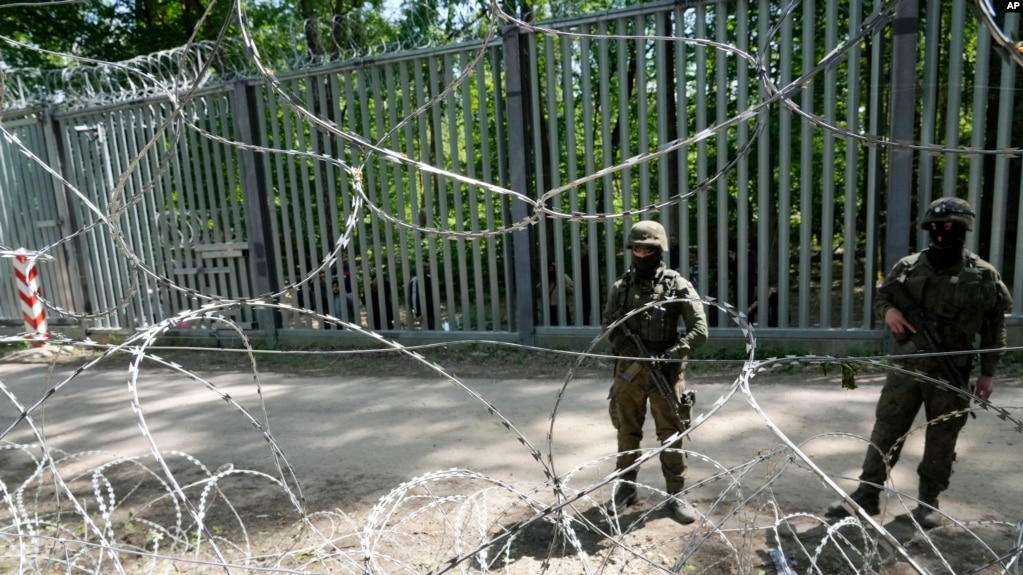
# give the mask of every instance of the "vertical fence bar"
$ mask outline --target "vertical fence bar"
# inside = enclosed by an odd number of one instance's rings
[[[860,144],[852,139],[845,140],[844,201],[842,272],[843,297],[841,308],[841,328],[853,328],[854,316],[855,288],[859,285],[867,292],[872,291],[871,276],[865,272],[862,285],[856,282],[856,268],[859,264],[857,247],[860,230],[856,229],[859,204],[858,191],[862,188],[858,178],[858,165],[862,157]],[[859,42],[850,46],[846,60],[846,85],[848,86],[846,102],[846,124],[848,129],[860,133],[865,125],[861,118],[860,105],[860,74],[862,50]],[[849,19],[847,33],[850,36],[857,33],[860,27],[862,6],[860,0],[851,0],[849,8]]]
[[[273,237],[277,239],[277,246],[283,246],[273,263],[282,288],[293,285],[296,266],[294,262],[295,253],[292,236],[292,220],[288,215],[290,200],[285,179],[285,154],[274,154],[271,161],[265,161],[267,182],[271,181],[275,196],[272,206]],[[281,149],[285,145],[282,141],[282,124],[288,120],[274,92],[267,89],[265,96],[265,102],[267,125],[264,129],[263,137],[268,138],[267,143],[271,148]],[[282,298],[282,303],[289,303],[297,308],[297,291],[290,290]],[[294,322],[300,321],[295,314],[288,313],[286,328],[296,327]],[[245,189],[244,174],[242,184]],[[260,289],[255,289],[256,293],[261,293]],[[249,209],[246,201],[246,214]],[[239,158],[240,167],[244,165]],[[249,232],[250,242],[253,236]],[[248,173],[243,169],[242,174]]]
[[[465,247],[465,236],[458,235],[454,239],[443,242],[447,250],[455,246],[455,253],[451,256],[446,250],[448,269],[452,270],[453,281],[450,285],[449,301],[453,302],[448,312],[447,326],[452,332],[465,326],[465,322],[460,320],[471,308],[468,279],[466,272],[468,268]],[[464,88],[466,80],[463,79],[459,89],[449,89],[445,99],[445,105],[447,112],[447,152],[445,156],[449,159],[450,165],[449,170],[454,173],[465,174],[469,161],[468,149],[469,140],[461,140],[458,126],[460,117],[465,120],[466,116],[459,114],[459,90]],[[445,193],[452,205],[446,209],[448,225],[454,224],[453,231],[460,233],[466,231],[464,205],[466,193],[471,192],[465,183],[452,179],[449,191]],[[456,80],[455,74],[456,66],[460,75],[465,69],[457,65],[455,56],[446,56],[444,60],[445,87],[451,86]]]
[[[1008,213],[1009,167],[1010,159],[1000,153],[994,160],[993,182],[987,187],[991,192],[991,225],[987,231],[990,249],[985,259],[1000,270],[1004,268],[1004,243],[1007,236],[1007,218],[998,216]],[[1018,65],[1009,58],[1001,57],[1000,84],[998,91],[998,125],[995,142],[996,149],[1003,150],[1013,147],[1012,137],[1013,127],[1018,126],[1013,117],[1017,84]],[[1007,14],[1004,23],[1006,30],[1012,33],[1019,20],[1019,14]],[[980,206],[973,207],[980,217]],[[1021,158],[1015,157],[1013,161],[1019,162]]]
[[[788,327],[790,320],[790,265],[791,199],[793,191],[792,172],[792,125],[793,113],[787,108],[783,107],[780,111],[778,135],[779,143],[779,172],[777,188],[777,238],[774,276],[777,282],[778,327]],[[793,71],[793,53],[794,35],[791,15],[786,15],[780,30],[781,43],[779,65],[782,86],[787,86],[791,83]]]
[[[447,153],[444,120],[447,113],[446,96],[442,99],[440,91],[449,84],[451,80],[449,54],[435,58],[431,63],[429,75],[431,90],[435,89],[436,93],[430,92],[434,102],[431,108],[434,152],[433,163],[443,169],[450,169],[453,162]],[[454,264],[451,253],[451,242],[446,238],[431,234],[427,241],[431,244],[431,253],[436,255],[439,266],[432,266],[433,293],[439,328],[443,329],[445,317],[449,318],[455,306],[453,272]],[[448,231],[450,227],[449,191],[450,187],[449,178],[436,173],[433,194],[435,208],[427,211],[435,216],[434,224],[439,231]]]
[[[914,229],[911,224],[914,152],[897,144],[913,142],[914,136],[916,87],[916,57],[919,17],[918,0],[907,0],[897,5],[893,27],[891,108],[890,112],[891,140],[896,143],[889,153],[889,178],[886,195],[885,270],[891,269],[898,260],[909,252],[909,230]]]
[[[594,275],[600,276],[595,263],[596,252],[593,248],[597,232],[595,223],[591,220],[573,224],[573,261],[572,278],[575,284],[573,303],[576,315],[575,325],[593,325],[600,322],[594,305],[600,300],[600,293]],[[593,47],[591,38],[581,38],[580,43],[582,119],[583,170],[588,176],[596,171],[596,137],[594,129],[594,101],[592,85],[592,70],[589,64],[593,57]],[[587,182],[585,189],[585,214],[596,214],[596,183],[592,180]],[[585,237],[581,234],[585,228]]]
[[[697,256],[699,275],[698,292],[706,296],[711,294],[709,249],[710,235],[708,223],[710,218],[708,197],[708,188],[706,188],[708,148],[707,140],[703,138],[697,144],[696,176],[697,186]],[[707,93],[709,89],[707,78],[708,74],[707,52],[704,44],[698,44],[695,49],[696,69],[695,87],[696,91],[696,120],[695,133],[701,133],[707,128]],[[696,38],[707,38],[707,20],[706,7],[702,4],[695,7],[696,29]],[[713,326],[713,318],[720,316],[715,308],[710,308],[708,318]]]
[[[832,328],[833,286],[833,254],[835,247],[835,235],[836,182],[838,175],[836,171],[836,145],[838,141],[830,130],[821,130],[823,156],[821,180],[822,195],[819,242],[820,254],[820,281],[819,327],[824,328]],[[823,110],[824,116],[830,125],[835,125],[837,101],[836,88],[838,84],[838,72],[834,66],[825,70],[823,88],[824,95]],[[830,53],[837,45],[837,31],[838,9],[836,0],[827,0],[825,11],[825,53]],[[843,236],[853,230],[843,230]],[[849,84],[850,89],[856,89],[853,85]]]
[[[545,66],[543,73],[545,107],[546,113],[542,113],[541,108],[537,106],[537,124],[533,134],[535,149],[536,165],[543,166],[535,174],[535,187],[537,199],[548,190],[560,185],[560,161],[557,119],[559,114],[550,112],[557,108],[558,96],[558,59],[555,53],[554,38],[543,36],[543,45]],[[553,321],[549,314],[550,306],[550,289],[548,282],[547,266],[553,261],[554,248],[551,244],[557,232],[558,221],[544,214],[539,218],[537,265],[536,271],[541,303],[538,318],[539,325],[549,326]],[[553,206],[553,200],[543,201],[543,207]],[[535,93],[535,97],[540,97],[539,88]],[[559,38],[560,43],[568,40]],[[545,121],[546,130],[541,122]]]
[[[432,234],[426,236],[426,251],[424,252],[423,232],[415,228],[414,233],[416,253],[414,275],[420,280],[415,283],[418,293],[410,295],[410,300],[417,297],[419,302],[427,302],[426,294],[432,293],[431,301],[422,305],[423,308],[432,310],[430,314],[436,314],[434,303],[436,296],[433,281],[437,269],[431,265],[433,257],[435,241]],[[433,219],[433,203],[431,178],[423,176],[423,171],[416,169],[410,173],[416,178],[419,185],[418,194],[413,200],[413,208],[416,218],[420,225],[434,226]],[[412,84],[418,107],[423,107],[429,99],[429,91],[425,86],[423,76],[423,67],[431,65],[429,58],[423,58],[415,63]],[[426,162],[430,157],[428,130],[429,116],[426,112],[430,108],[423,108],[424,112],[417,117],[418,137],[418,153]],[[424,281],[424,263],[432,268],[429,281],[430,285],[429,292],[426,286],[428,282]],[[419,310],[422,314],[421,329],[427,329],[428,325],[426,312]],[[437,321],[434,316],[432,322]]]
[[[734,303],[740,312],[746,313],[750,304],[750,297],[755,297],[750,289],[751,281],[755,287],[756,278],[750,276],[755,270],[755,266],[751,270],[749,231],[751,226],[749,181],[750,154],[744,154],[738,161],[736,176],[737,206],[736,246],[737,250],[736,299]],[[749,89],[749,67],[746,60],[733,56],[736,60],[737,74],[737,83],[736,104],[737,111],[746,109],[750,106]],[[737,46],[744,52],[749,52],[749,6],[747,0],[740,0],[736,6],[735,19],[737,23]],[[746,120],[737,126],[736,149],[740,150],[749,143],[750,136],[749,132],[750,120]]]
[[[466,186],[468,197],[468,230],[474,235],[468,242],[472,259],[471,269],[466,271],[466,279],[465,284],[470,292],[478,295],[473,302],[466,296],[466,304],[462,310],[462,328],[468,330],[486,330],[486,300],[500,297],[498,292],[489,292],[484,287],[484,250],[489,253],[492,249],[489,241],[485,243],[476,235],[481,231],[479,223],[480,217],[479,199],[483,190],[474,185]],[[484,120],[486,116],[485,101],[481,102],[475,116],[472,109],[474,81],[478,81],[484,73],[481,59],[474,65],[468,52],[462,52],[459,62],[459,69],[468,74],[461,86],[461,100],[463,123],[463,137],[465,141],[466,175],[473,180],[479,179],[477,171],[478,158],[484,163],[489,159],[481,153],[488,134],[487,127]],[[460,249],[465,253],[465,240]]]
[[[607,75],[611,74],[610,56],[609,52],[612,40],[606,37],[609,31],[609,23],[602,20],[598,26],[599,43],[598,50],[598,61],[601,80],[598,84],[599,105],[605,115],[610,116],[612,108],[612,96]],[[618,267],[616,229],[614,221],[604,219],[601,223],[605,230],[603,245],[597,244],[599,250],[608,255],[604,266],[609,279],[600,286],[601,290],[609,289],[612,278],[618,277]],[[600,135],[601,149],[601,166],[610,166],[613,162],[613,154],[614,146],[610,121],[603,121],[601,125]],[[614,178],[609,174],[601,178],[602,194],[602,212],[609,213],[615,212]],[[598,302],[602,292],[598,291]]]
[[[965,47],[966,2],[953,2],[948,4],[950,12],[950,41],[948,47],[948,58],[944,68],[945,76],[949,87],[962,85],[963,77],[963,63],[966,58]],[[960,124],[962,113],[962,90],[948,89],[946,95],[944,140],[946,147],[957,147],[960,143]],[[944,157],[943,185],[942,196],[954,196],[958,190],[958,174],[960,166],[960,155],[954,152],[945,152]]]
[[[237,149],[238,163],[240,171],[250,263],[249,268],[255,297],[263,297],[279,291],[277,271],[273,264],[277,259],[270,227],[271,218],[263,158],[250,147]],[[265,131],[257,113],[256,88],[244,82],[237,82],[234,87],[234,111],[235,135],[238,141],[254,146],[262,146],[260,135]],[[264,331],[272,343],[276,341],[280,319],[274,312],[262,308],[254,313],[255,327]]]
[[[944,44],[945,40],[940,33],[941,27],[941,14],[940,5],[943,0],[928,0],[924,17],[925,32],[923,36],[923,64],[922,101],[919,138],[921,145],[932,145],[936,137],[938,78],[941,52],[940,44]],[[934,193],[934,155],[922,152],[919,157],[917,186],[918,194],[918,209],[922,212],[930,202]]]
[[[799,267],[803,276],[798,283],[798,301],[797,326],[801,328],[810,327],[811,321],[810,288],[814,279],[820,280],[820,274],[813,274],[812,243],[814,212],[813,199],[815,186],[813,156],[814,140],[816,136],[815,126],[805,119],[800,119],[800,159],[798,196],[799,206]],[[816,40],[815,0],[804,0],[803,9],[801,50],[802,58],[800,75],[806,74],[815,65]],[[816,84],[811,81],[802,85],[801,109],[813,113]],[[779,249],[787,252],[790,247],[786,244],[782,244]],[[820,292],[829,288],[819,285]]]
[[[867,149],[866,189],[867,239],[865,269],[865,274],[869,279],[865,282],[868,289],[865,290],[863,316],[865,326],[874,326],[876,319],[873,312],[874,287],[884,263],[878,261],[878,251],[880,223],[880,208],[879,203],[882,190],[882,156],[880,146],[873,145]],[[871,39],[869,86],[881,86],[884,65],[882,56],[885,52],[883,31],[877,29]],[[873,89],[869,91],[868,104],[868,133],[876,137],[882,135],[883,101],[881,90]],[[885,0],[874,0],[874,10],[880,10]],[[887,273],[887,267],[881,271]]]
[[[403,233],[402,238],[403,253],[407,254],[411,252],[413,256],[413,262],[403,261],[402,293],[406,298],[406,322],[403,326],[409,330],[413,329],[415,321],[411,303],[417,294],[411,294],[412,278],[419,275],[419,264],[422,260],[421,234],[416,227]],[[415,72],[418,60],[414,60],[409,64],[403,64],[399,74],[404,106],[403,112],[409,120],[405,123],[403,133],[405,147],[404,152],[407,157],[414,158],[418,152],[415,144],[417,140],[414,130],[416,123],[411,119],[413,111],[418,107],[417,94],[413,80],[418,76]],[[417,192],[419,188],[416,169],[410,167],[405,170],[408,180],[406,213],[408,222],[415,224],[419,222],[419,212],[421,208]],[[404,188],[399,187],[399,198]],[[410,243],[410,248],[406,247]]]
[[[378,303],[367,306],[377,317],[376,321],[384,329],[396,329],[399,324],[399,314],[395,304],[400,301],[400,282],[397,275],[399,260],[406,252],[404,228],[397,228],[389,221],[384,221],[386,256],[383,263],[384,268],[378,277],[375,288],[367,299]],[[383,70],[386,93],[392,95],[390,103],[386,107],[386,124],[378,136],[380,145],[396,152],[400,150],[399,133],[395,130],[386,128],[398,125],[397,111],[400,106],[400,99],[393,97],[399,93],[395,75],[395,65],[386,65]],[[381,209],[399,221],[408,221],[403,212],[403,191],[399,163],[387,162],[381,165],[380,176],[383,181],[389,182],[388,190],[394,189],[395,193],[393,202],[389,193],[381,193]],[[384,110],[378,112],[379,121],[384,122]],[[386,132],[387,139],[382,139]],[[400,247],[396,247],[396,239]]]
[[[573,55],[574,39],[565,37],[561,39],[562,95],[564,110],[564,120],[562,126],[564,133],[563,155],[566,172],[565,176],[566,183],[572,182],[578,178],[578,162],[576,144],[576,126],[578,122],[575,104],[574,74],[563,71],[577,68]],[[566,251],[564,243],[564,230],[567,223],[559,217],[554,223],[554,255],[547,263],[553,262],[557,273],[554,286],[546,286],[545,297],[550,296],[553,287],[555,300],[546,302],[552,306],[558,302],[556,316],[550,318],[552,324],[565,326],[569,317],[567,305],[567,289],[564,279],[564,262]],[[563,193],[555,197],[552,202],[555,209],[560,212],[564,212],[567,206],[574,210],[578,192],[576,187],[567,191],[571,203],[566,204]],[[577,230],[577,223],[568,223],[570,229]],[[550,274],[544,270],[543,274],[550,279]],[[577,232],[571,236],[577,238]]]
[[[507,87],[503,73],[506,48],[502,43],[501,47],[492,49],[490,60],[490,73],[497,96],[494,100],[493,118],[494,130],[494,146],[497,152],[495,165],[497,172],[497,181],[503,186],[508,186],[510,180],[508,163],[502,160],[508,157],[509,139],[506,132],[506,123],[503,119],[510,117],[507,112]],[[503,279],[503,288],[501,305],[494,303],[495,314],[500,312],[500,323],[495,318],[495,326],[510,331],[514,329],[513,324],[516,304],[515,297],[516,292],[512,275],[513,271],[514,257],[512,246],[513,236],[504,235],[492,241],[498,242],[490,255],[492,264],[491,285],[494,293],[498,293],[497,287]],[[488,229],[494,229],[493,224],[499,220],[504,226],[513,222],[508,196],[503,194],[497,196],[494,204],[494,193],[487,190],[487,203],[495,209],[488,210]],[[498,251],[501,257],[501,267],[498,269]],[[481,82],[486,83],[481,76]],[[481,91],[481,98],[485,97]]]
[[[629,130],[624,128],[630,125],[629,111],[631,106],[629,90],[629,41],[622,37],[628,34],[628,21],[624,18],[618,18],[617,23],[617,44],[616,51],[618,74],[619,78],[618,85],[617,120],[622,129],[618,130],[619,134],[618,149],[619,147],[618,161],[623,162],[631,155]],[[621,198],[621,209],[627,213],[633,208],[632,193],[632,168],[621,170],[618,174],[619,193]],[[627,238],[633,223],[633,217],[627,215],[622,222],[622,229],[621,250],[625,254],[623,266],[627,270],[631,264],[631,252],[626,248]]]
[[[677,204],[675,225],[669,233],[677,233],[679,240],[678,250],[680,250],[679,259],[680,272],[690,280],[697,282],[699,278],[691,277],[695,262],[690,257],[690,249],[692,242],[690,215],[690,175],[688,167],[689,144],[679,148],[672,159],[677,165],[679,175],[676,192],[678,196],[687,198]],[[674,88],[676,100],[675,104],[678,111],[676,122],[676,135],[679,140],[685,140],[689,138],[690,117],[688,109],[689,52],[688,43],[677,40],[675,54],[676,84]],[[673,11],[675,29],[673,35],[681,38],[686,37],[686,8],[678,5]],[[700,290],[701,295],[708,295]]]
[[[528,159],[528,136],[526,127],[532,116],[525,104],[530,101],[525,90],[525,69],[533,70],[532,65],[522,59],[527,52],[521,45],[522,37],[517,28],[510,26],[504,31],[503,40],[505,61],[508,139],[508,170],[512,190],[526,197],[530,197],[528,178],[530,167]],[[513,254],[515,265],[514,286],[510,291],[516,303],[514,329],[518,331],[519,342],[531,346],[535,341],[532,275],[531,248],[528,229],[512,232]],[[515,200],[511,207],[513,222],[521,222],[529,216],[526,204]]]
[[[69,242],[65,242],[63,254],[66,266],[63,268],[64,280],[68,285],[70,296],[66,305],[79,314],[88,307],[87,302],[91,302],[90,287],[85,278],[82,267],[81,237],[76,236]],[[66,180],[67,174],[66,169],[67,155],[65,143],[61,135],[61,128],[59,120],[55,118],[52,109],[46,109],[42,116],[42,127],[49,165]],[[58,232],[62,237],[67,237],[77,230],[77,217],[69,206],[65,184],[55,176],[51,176],[48,189],[52,191],[59,225]]]
[[[646,155],[650,150],[649,119],[649,102],[647,52],[647,36],[646,19],[643,15],[638,15],[633,19],[632,28],[633,40],[635,48],[636,92],[635,117],[638,135],[636,153],[641,156]],[[639,162],[639,186],[638,207],[645,208],[651,204],[650,189],[650,161]],[[649,213],[640,219],[653,219],[655,214]],[[633,171],[635,167],[630,167],[629,172]]]
[[[730,151],[728,130],[719,128],[715,131],[716,157],[715,171],[717,176],[716,191],[716,237],[714,242],[717,247],[715,256],[717,275],[716,288],[716,296],[719,302],[736,303],[732,297],[733,279],[731,275],[730,249],[732,241],[730,226],[731,202],[729,190],[730,174],[725,175],[729,160]],[[715,48],[714,53],[715,83],[714,87],[716,115],[715,124],[722,125],[728,118],[730,114],[728,103],[729,93],[728,67],[725,51]],[[728,41],[727,32],[727,10],[724,4],[719,4],[714,7],[714,36],[717,42],[724,44]],[[712,325],[727,326],[728,318],[725,309],[715,307],[709,311],[717,318],[717,322],[711,321]],[[736,245],[736,261],[740,252]],[[705,194],[709,195],[709,188]]]
[[[763,167],[772,165],[771,156],[772,131],[770,127],[771,121],[771,107],[764,107],[755,120],[764,126],[759,134],[757,144],[757,189],[757,232],[758,272],[756,301],[757,305],[756,322],[759,328],[771,325],[771,271],[770,261],[771,245],[769,241],[771,230],[773,197],[777,189],[769,172]],[[760,0],[757,5],[758,21],[757,44],[759,56],[758,63],[762,65],[769,60],[772,47],[769,36],[771,22],[767,15],[770,13],[769,0]],[[759,102],[767,99],[767,93],[761,84],[758,90]]]

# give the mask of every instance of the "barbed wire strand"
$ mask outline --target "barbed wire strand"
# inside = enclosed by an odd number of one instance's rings
[[[345,249],[364,209],[395,226],[445,238],[482,238],[532,228],[543,216],[579,222],[612,220],[662,209],[702,193],[735,167],[734,160],[683,195],[624,212],[594,214],[566,213],[547,207],[548,200],[588,183],[701,142],[756,118],[778,103],[833,136],[872,146],[896,147],[927,153],[1023,155],[1022,149],[979,150],[910,142],[893,142],[838,125],[801,108],[790,97],[841,62],[848,50],[889,23],[899,1],[880,4],[859,29],[787,86],[775,86],[762,59],[728,44],[705,39],[632,35],[597,36],[544,27],[518,19],[490,1],[490,19],[467,66],[444,90],[396,122],[374,143],[315,114],[285,90],[278,77],[263,60],[240,3],[235,3],[239,38],[228,38],[226,22],[217,40],[117,64],[78,59],[85,66],[36,74],[42,85],[59,80],[61,88],[49,90],[81,104],[110,96],[153,94],[169,98],[174,107],[143,151],[130,161],[111,190],[107,209],[101,209],[34,154],[0,123],[2,137],[63,185],[97,219],[55,244],[31,253],[37,259],[80,234],[106,232],[135,273],[129,288],[111,308],[88,314],[46,305],[69,317],[96,318],[124,309],[143,275],[204,304],[165,320],[118,345],[101,347],[100,354],[47,388],[42,398],[26,405],[1,381],[0,391],[19,413],[0,434],[5,439],[22,423],[30,429],[36,445],[2,444],[0,452],[27,454],[35,470],[19,485],[0,482],[10,523],[0,539],[13,542],[23,571],[54,564],[96,573],[111,566],[125,574],[123,555],[151,558],[154,571],[160,559],[233,571],[307,573],[306,553],[317,563],[354,573],[420,572],[445,573],[470,562],[486,572],[510,555],[520,535],[538,524],[549,524],[554,534],[542,567],[551,570],[558,540],[565,542],[585,574],[614,570],[610,557],[620,551],[627,563],[665,572],[679,572],[710,541],[719,539],[736,559],[745,553],[727,537],[728,524],[767,494],[775,542],[781,547],[780,528],[801,517],[825,523],[812,514],[784,514],[768,493],[790,464],[807,471],[838,495],[848,498],[837,482],[802,450],[809,440],[795,444],[758,403],[752,383],[757,375],[793,365],[851,364],[882,373],[913,373],[890,364],[891,357],[797,356],[756,360],[756,329],[732,305],[707,298],[700,302],[723,311],[746,338],[747,358],[740,360],[736,380],[687,429],[657,448],[641,450],[635,469],[711,420],[735,395],[741,395],[780,443],[775,449],[731,468],[702,453],[686,449],[686,454],[719,470],[688,488],[688,492],[726,478],[729,488],[721,490],[699,523],[711,529],[673,544],[678,558],[668,567],[628,539],[660,504],[629,525],[603,512],[610,532],[580,511],[600,503],[594,498],[628,469],[613,472],[580,487],[570,483],[614,459],[615,453],[561,472],[554,458],[558,412],[585,359],[615,359],[597,352],[604,334],[597,335],[584,353],[542,349],[575,356],[552,406],[543,451],[474,388],[419,352],[433,346],[402,346],[360,326],[320,313],[274,302],[276,298],[311,281]],[[743,60],[760,83],[764,99],[688,138],[661,144],[656,151],[639,154],[543,193],[537,201],[497,185],[412,159],[386,146],[389,136],[424,113],[465,82],[494,40],[501,22],[528,31],[569,39],[590,38],[684,43],[718,50]],[[241,329],[222,313],[242,307],[302,314],[352,331],[383,349],[332,353],[357,354],[400,353],[451,383],[515,438],[539,466],[540,480],[529,490],[467,468],[433,472],[408,480],[381,497],[363,523],[341,512],[310,511],[305,507],[300,478],[272,434],[258,370],[257,354]],[[156,176],[126,199],[127,184],[145,152],[157,145],[166,132],[176,139],[186,128],[211,141],[264,154],[290,154],[335,166],[352,179],[352,210],[331,252],[315,270],[276,294],[233,301],[183,286],[159,274],[125,243],[118,219],[152,190]],[[33,416],[57,393],[102,361],[130,353],[128,389],[140,433],[150,446],[147,456],[116,457],[87,471],[98,512],[86,508],[62,467],[94,453],[60,456]],[[253,426],[270,447],[278,476],[241,469],[210,470],[186,453],[163,449],[153,435],[139,395],[143,360],[151,360],[207,388]],[[285,105],[316,129],[366,152],[358,166],[322,154],[249,145],[211,133],[182,113],[199,89],[209,84],[211,63],[227,54],[235,42],[247,56],[246,63]],[[366,195],[361,176],[372,156],[500,194],[527,205],[529,217],[498,229],[467,232],[420,226],[389,214]],[[262,415],[258,418],[210,381],[155,354],[160,336],[177,327],[199,322],[229,330],[243,343],[239,352],[247,353]],[[253,549],[244,527],[246,520],[221,487],[228,479],[243,475],[267,482],[284,495],[313,539],[299,548],[274,555]],[[926,572],[914,553],[863,510],[829,526],[814,548],[799,547],[813,569],[833,544],[847,565],[857,572],[886,552],[899,557],[918,573]],[[172,525],[140,518],[153,535],[153,551],[123,543],[113,513],[129,504],[135,489],[122,493],[118,475],[132,468],[158,483],[160,493],[138,508],[172,505]],[[436,513],[451,545],[431,551],[435,564],[424,567],[411,562],[398,541],[420,542],[414,518]],[[226,501],[244,535],[241,547],[213,532],[205,519],[214,500]],[[1023,433],[1018,408],[979,401],[973,406],[948,417],[987,412]],[[33,100],[22,90],[32,71],[4,71],[4,101],[22,105]],[[1018,566],[1021,545],[1001,554],[975,534],[988,560],[973,573],[992,565]],[[611,541],[612,547],[595,565],[584,547],[580,530],[597,533]],[[1008,51],[1015,47],[998,26],[989,2],[975,1],[995,42]],[[56,501],[68,501],[87,532],[71,538]],[[787,459],[761,485],[743,493],[752,473],[779,456]],[[967,523],[947,515],[953,529],[984,525],[1021,532],[1017,522]],[[859,560],[846,549],[857,547],[847,531],[874,532]],[[204,479],[182,482],[173,457],[202,472]],[[919,534],[947,571],[954,571],[928,533]],[[785,4],[770,34],[776,34],[800,3]],[[732,497],[738,503],[712,524],[709,515]],[[449,496],[436,487],[454,481],[468,490]],[[58,335],[53,344],[96,348],[96,343],[66,340]],[[523,514],[527,517],[495,531],[499,519]],[[28,341],[30,333],[0,339],[4,343]],[[98,88],[123,79],[128,83],[110,92]],[[337,540],[359,540],[355,554]],[[213,561],[198,557],[202,545],[213,553]],[[899,501],[917,499],[887,487]],[[664,499],[668,494],[651,486],[639,485]],[[7,37],[0,40],[25,49],[29,46]],[[939,379],[924,378],[936,386],[952,387]],[[44,472],[55,490],[45,490]],[[477,340],[436,345],[480,344]],[[12,82],[21,91],[11,99]],[[493,342],[526,350],[538,348]],[[172,544],[158,554],[164,539]],[[36,544],[50,543],[49,553]],[[47,535],[54,528],[65,536]]]

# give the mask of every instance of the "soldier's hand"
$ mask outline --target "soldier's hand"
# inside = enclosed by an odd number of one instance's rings
[[[688,344],[684,343],[679,343],[672,347],[664,354],[666,359],[679,360],[685,359],[689,354],[691,350]]]
[[[992,376],[981,375],[977,380],[974,393],[979,399],[988,400],[992,394],[994,385]]]
[[[897,308],[892,307],[887,310],[884,317],[884,321],[895,336],[901,337],[909,333],[915,334],[916,330],[914,327]]]

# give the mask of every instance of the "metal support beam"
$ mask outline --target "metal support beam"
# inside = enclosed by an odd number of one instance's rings
[[[254,297],[266,297],[276,292],[279,286],[275,267],[276,255],[273,242],[263,156],[250,148],[240,148],[238,152],[247,231],[249,266]],[[234,117],[235,131],[238,141],[254,146],[259,146],[261,130],[254,86],[243,82],[237,82],[234,92],[235,113]],[[281,324],[279,314],[268,309],[257,309],[254,314],[258,329],[263,330],[271,341],[276,341],[277,331]]]
[[[526,88],[523,76],[522,59],[524,52],[519,29],[509,26],[502,37],[505,50],[508,141],[508,171],[512,191],[531,198],[529,180],[530,168],[528,150],[528,132]],[[515,325],[513,329],[518,331],[520,343],[531,346],[535,340],[535,299],[533,295],[533,281],[532,244],[529,228],[512,233],[514,276]],[[513,201],[511,211],[513,222],[521,222],[530,216],[528,206],[520,201]]]
[[[891,104],[890,109],[891,140],[896,143],[908,143],[914,141],[914,133],[916,101],[916,61],[919,21],[919,9],[918,0],[907,0],[898,5],[893,23],[892,72]],[[885,271],[891,269],[898,260],[909,252],[909,241],[914,231],[912,223],[912,205],[914,152],[908,148],[893,147],[890,152],[886,215],[884,259]]]
[[[77,313],[91,314],[96,311],[93,300],[92,287],[86,268],[92,264],[85,256],[81,236],[75,233],[80,229],[80,217],[67,198],[71,193],[60,179],[53,177],[52,181],[59,233],[65,237],[71,237],[71,241],[64,246],[64,254],[69,268],[60,272],[67,274],[67,283],[71,286],[74,309]],[[70,182],[71,177],[68,168],[70,162],[67,148],[64,141],[62,124],[55,116],[55,109],[48,108],[42,113],[43,131],[50,166],[58,172],[64,180]],[[90,327],[85,321],[79,320],[82,327]]]

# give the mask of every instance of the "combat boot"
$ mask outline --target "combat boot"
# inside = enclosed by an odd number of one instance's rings
[[[631,484],[626,484],[618,484],[611,499],[603,506],[607,513],[613,515],[621,512],[627,507],[636,503],[638,499],[638,495],[635,486]]]
[[[879,493],[872,490],[865,489],[861,486],[849,495],[852,501],[864,509],[869,515],[874,516],[880,514],[879,497]],[[830,504],[825,513],[825,517],[835,519],[841,519],[853,515],[846,506],[845,500],[839,500]]]
[[[942,515],[938,510],[939,504],[937,499],[922,499],[917,506],[912,512],[913,519],[924,529],[932,529],[942,525]]]
[[[698,519],[698,515],[696,509],[690,504],[686,500],[681,494],[673,494],[670,501],[668,503],[668,507],[672,514],[675,520],[681,524],[686,525],[693,523]]]

